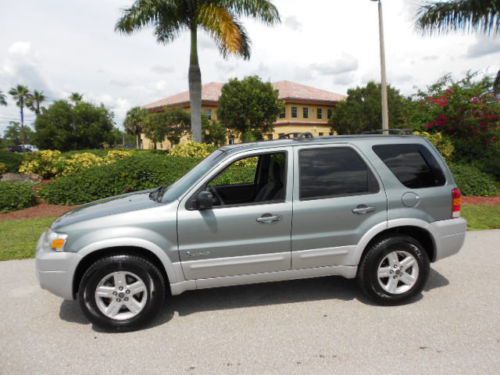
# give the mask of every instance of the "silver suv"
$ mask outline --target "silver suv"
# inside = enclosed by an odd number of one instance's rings
[[[65,299],[78,299],[82,310],[91,322],[106,329],[119,330],[135,329],[149,322],[163,306],[167,296],[179,294],[187,290],[335,275],[356,279],[367,298],[381,304],[399,304],[421,293],[429,275],[430,263],[459,252],[464,241],[467,222],[460,217],[460,193],[444,160],[429,142],[420,137],[367,135],[293,139],[226,146],[213,153],[171,186],[112,197],[82,206],[56,220],[37,244],[37,276],[42,287]]]

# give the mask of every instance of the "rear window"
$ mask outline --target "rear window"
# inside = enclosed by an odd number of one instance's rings
[[[422,188],[440,186],[444,185],[445,179],[443,172],[435,158],[425,146],[417,144],[397,144],[395,145],[379,145],[373,146],[373,150],[381,159],[403,185],[409,188]]]
[[[374,193],[379,191],[379,186],[373,174],[361,157],[352,148],[346,147],[331,147],[327,148],[317,148],[301,150],[299,154],[300,192],[300,200],[306,200],[326,198],[342,196]]]

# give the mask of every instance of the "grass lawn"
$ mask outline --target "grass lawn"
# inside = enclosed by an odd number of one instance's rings
[[[56,218],[54,217],[47,218],[25,219],[0,221],[0,261],[4,260],[30,258],[34,257],[36,244],[42,232],[46,230]]]
[[[49,217],[47,218],[25,219],[5,221],[0,221],[0,261],[4,260],[30,258],[34,256],[36,243],[41,233],[48,228],[55,219],[55,217]],[[464,205],[462,208],[462,216],[468,220],[468,230],[495,229],[500,229],[500,205]]]

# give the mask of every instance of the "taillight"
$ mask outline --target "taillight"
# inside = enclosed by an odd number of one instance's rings
[[[452,218],[456,218],[460,217],[461,205],[462,201],[461,196],[461,192],[458,188],[454,188],[452,191]]]

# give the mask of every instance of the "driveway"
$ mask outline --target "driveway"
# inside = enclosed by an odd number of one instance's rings
[[[421,298],[407,305],[395,307],[380,307],[369,304],[361,296],[354,281],[337,278],[326,278],[188,292],[172,299],[153,327],[133,333],[111,334],[95,330],[82,315],[76,302],[65,302],[38,287],[34,276],[34,260],[0,262],[0,374],[128,374],[134,372],[145,374],[318,374],[348,373],[379,374],[383,372],[394,374],[433,373],[500,373],[500,231],[469,232],[464,249],[457,255],[434,264],[429,283]]]

